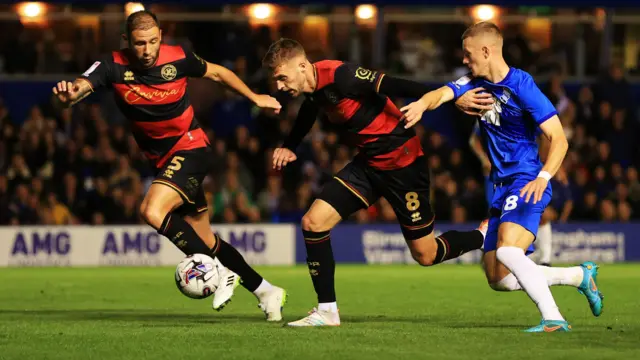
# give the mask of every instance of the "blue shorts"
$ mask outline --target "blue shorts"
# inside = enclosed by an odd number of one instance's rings
[[[523,187],[534,178],[526,177],[520,177],[511,182],[495,184],[494,189],[494,193],[490,208],[490,216],[487,234],[485,238],[484,247],[485,252],[497,250],[498,232],[499,225],[504,222],[512,222],[520,225],[530,232],[536,237],[541,217],[547,205],[550,203],[552,195],[552,188],[550,182],[548,185],[540,201],[534,204],[532,200],[528,203],[525,202],[525,198],[520,198],[520,192]],[[534,252],[533,243],[529,248],[526,253],[528,255]]]
[[[484,179],[485,198],[486,200],[487,205],[490,207],[493,198],[494,190],[493,184],[490,179],[489,176],[485,176]]]

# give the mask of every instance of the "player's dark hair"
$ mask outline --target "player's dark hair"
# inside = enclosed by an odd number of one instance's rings
[[[306,56],[304,49],[300,43],[295,40],[286,38],[281,38],[270,46],[262,61],[263,66],[268,67],[273,69],[278,66],[283,62],[301,55]]]
[[[155,14],[150,11],[146,10],[142,10],[133,13],[128,16],[126,23],[126,34],[130,39],[131,33],[135,30],[147,30],[154,27],[159,27],[159,23],[157,18]]]
[[[501,31],[499,27],[495,24],[487,21],[482,21],[484,22],[479,22],[468,27],[465,31],[462,36],[462,40],[463,40],[469,37],[473,37],[477,35],[483,34],[485,33],[494,34],[500,37],[502,37]]]

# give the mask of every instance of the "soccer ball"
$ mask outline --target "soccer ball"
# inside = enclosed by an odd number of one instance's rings
[[[186,296],[195,299],[204,299],[211,295],[217,289],[219,281],[219,274],[217,262],[208,255],[200,254],[195,254],[188,256],[179,263],[175,272],[175,280],[177,288]]]

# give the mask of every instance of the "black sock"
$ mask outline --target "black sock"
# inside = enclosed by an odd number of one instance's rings
[[[213,252],[224,266],[239,275],[241,279],[241,283],[248,291],[253,292],[259,287],[263,280],[263,278],[247,263],[242,255],[232,246],[223,240],[215,233],[216,241],[216,248]]]
[[[211,250],[204,241],[200,238],[191,225],[189,225],[181,216],[170,213],[165,216],[158,233],[166,237],[187,255],[191,255],[199,253],[204,254],[209,254]]]
[[[457,231],[448,231],[435,238],[438,247],[435,260],[434,261],[434,265],[460,256],[465,253],[476,249],[480,249],[484,241],[484,238],[481,232],[477,230],[463,232]]]
[[[303,230],[303,235],[307,252],[307,262],[314,288],[317,294],[319,303],[327,303],[336,301],[335,286],[335,262],[332,251],[329,231],[321,232],[313,232]]]

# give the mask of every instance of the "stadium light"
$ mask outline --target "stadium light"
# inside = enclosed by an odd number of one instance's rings
[[[496,7],[491,5],[479,5],[474,7],[472,11],[474,18],[475,18],[481,21],[488,21],[496,17],[496,16],[498,12]]]
[[[274,11],[273,10],[273,6],[269,4],[259,3],[261,4],[255,4],[251,5],[250,12],[251,16],[255,18],[256,19],[263,20],[268,18],[272,16]]]
[[[135,2],[129,2],[125,4],[125,14],[127,17],[133,13],[145,10],[145,8],[143,4]]]
[[[361,20],[369,20],[373,18],[375,16],[376,12],[376,7],[372,5],[364,4],[366,5],[359,5],[356,9],[355,13],[357,18]]]
[[[40,16],[46,11],[45,7],[42,3],[38,2],[27,2],[18,5],[18,13],[21,17],[28,18],[35,18]]]

